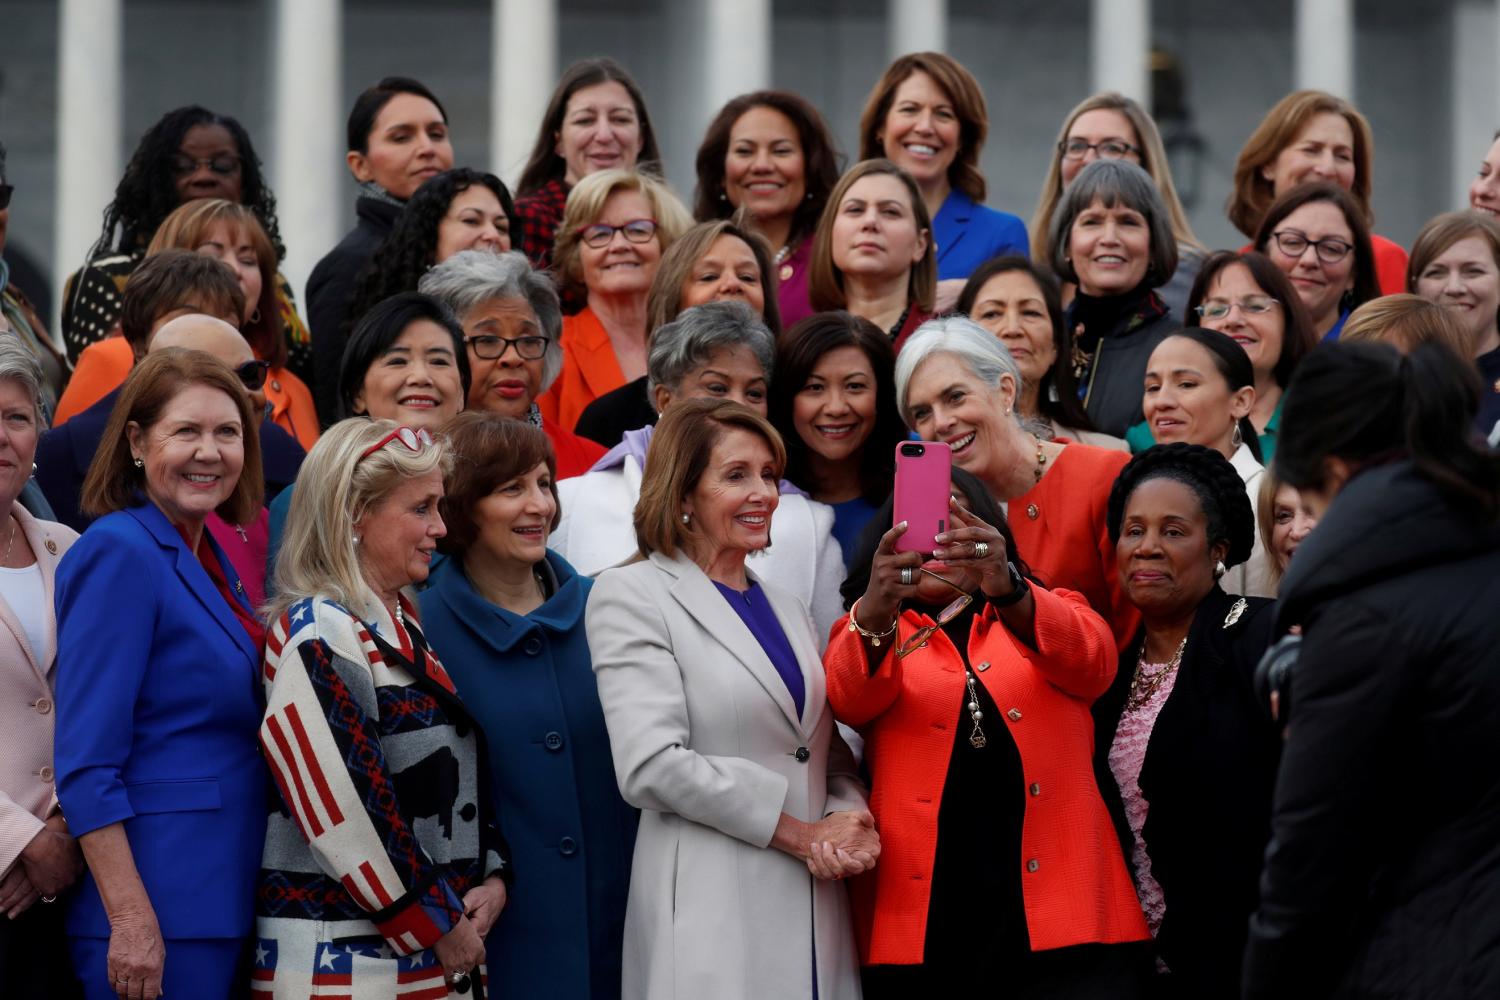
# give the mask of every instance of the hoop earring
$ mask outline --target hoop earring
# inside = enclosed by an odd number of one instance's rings
[[[261,317],[260,311],[257,306],[247,323],[249,325],[259,324]]]

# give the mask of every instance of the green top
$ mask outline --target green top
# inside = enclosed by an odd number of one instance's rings
[[[1263,433],[1258,434],[1258,442],[1262,455],[1264,464],[1269,465],[1273,458],[1285,394],[1283,393]],[[1156,443],[1151,433],[1147,422],[1143,420],[1127,429],[1125,438],[1132,454],[1137,454],[1151,447]]]

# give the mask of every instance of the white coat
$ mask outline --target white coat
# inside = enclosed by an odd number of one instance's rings
[[[803,862],[769,846],[782,812],[811,823],[834,811],[866,808],[852,756],[836,731],[814,638],[802,605],[774,585],[761,584],[801,664],[806,695],[800,718],[786,685],[750,630],[702,570],[685,556],[651,558],[603,572],[590,594],[586,627],[621,793],[642,812],[634,855],[624,941],[623,998],[636,1000],[810,1000],[815,953],[818,1000],[858,1000],[859,974],[844,882],[815,880]]]

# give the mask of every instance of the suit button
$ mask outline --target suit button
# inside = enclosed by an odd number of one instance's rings
[[[33,707],[41,714],[45,715],[51,712],[53,705],[49,698],[42,698],[35,702]]]
[[[804,746],[799,746],[794,753],[796,760],[804,763],[808,761],[810,757],[810,751]]]
[[[1026,864],[1027,871],[1030,873],[1034,873],[1039,870],[1040,864],[1037,859],[1029,859]]]
[[[524,650],[527,655],[534,656],[540,654],[542,647],[542,642],[540,638],[533,636],[526,641],[524,646]]]
[[[1007,711],[1007,717],[1013,721],[1020,721],[1022,718],[1022,714],[1019,709],[1013,707]]]
[[[558,842],[558,848],[561,854],[566,857],[570,857],[574,855],[578,852],[578,846],[573,837],[565,836]]]
[[[984,672],[988,670],[991,665],[988,661],[978,663],[975,669],[979,672]]]
[[[564,741],[560,733],[553,731],[547,733],[544,738],[544,744],[547,749],[554,752],[559,750],[563,747]]]
[[[1041,787],[1039,783],[1032,783],[1029,788],[1030,794],[1034,797],[1041,795]]]
[[[50,782],[53,780],[54,774],[54,769],[50,766],[44,766],[36,773],[43,781]]]

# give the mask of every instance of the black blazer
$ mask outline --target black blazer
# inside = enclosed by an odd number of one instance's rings
[[[360,197],[356,202],[356,226],[318,262],[308,279],[306,290],[308,325],[313,350],[315,379],[312,387],[320,422],[325,428],[337,419],[339,374],[347,335],[346,326],[356,286],[366,264],[393,228],[402,211],[402,207],[370,197]]]
[[[58,521],[82,533],[94,519],[80,511],[81,490],[90,465],[101,444],[108,421],[121,390],[116,388],[91,406],[42,436],[37,446],[35,479]],[[267,504],[295,480],[305,453],[295,438],[269,420],[262,420],[259,430]]]
[[[1271,639],[1275,602],[1226,594],[1216,586],[1197,608],[1173,689],[1155,722],[1138,783],[1150,806],[1143,832],[1154,877],[1162,889],[1167,910],[1156,940],[1157,953],[1172,971],[1174,992],[1200,1000],[1238,997],[1240,961],[1250,916],[1256,906],[1258,877],[1266,844],[1280,740],[1267,709],[1254,692],[1252,672]],[[1129,861],[1134,843],[1107,760],[1144,640],[1144,630],[1124,653],[1113,685],[1093,706],[1096,724],[1096,772]],[[1242,599],[1246,604],[1237,617],[1232,613]]]
[[[575,433],[609,448],[619,444],[625,432],[656,424],[659,415],[650,401],[647,390],[649,376],[643,376],[606,393],[589,403],[581,413],[574,429]]]

